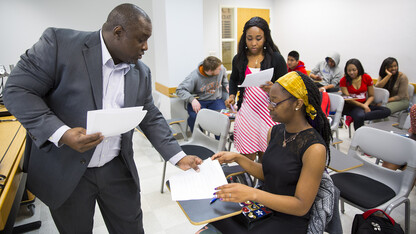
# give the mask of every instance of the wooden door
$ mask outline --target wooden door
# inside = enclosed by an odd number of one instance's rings
[[[238,43],[243,32],[243,29],[246,22],[253,17],[257,16],[260,17],[264,19],[270,24],[270,10],[268,9],[263,9],[245,8],[237,8],[237,43]],[[238,49],[238,44],[237,47]]]

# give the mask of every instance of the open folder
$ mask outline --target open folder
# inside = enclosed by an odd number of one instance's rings
[[[122,134],[129,131],[134,128],[142,121],[148,111],[143,110],[143,105],[139,107],[132,107],[116,109],[105,109],[90,111],[87,112],[87,128],[86,133],[91,134],[101,132],[103,136],[108,137],[117,135]]]
[[[177,201],[191,200],[200,199],[208,199],[214,197],[215,188],[228,183],[221,167],[218,160],[211,160],[211,158],[208,158],[199,166],[200,172],[190,169],[186,171],[182,171],[176,174],[169,178],[170,188],[171,192],[172,200]]]

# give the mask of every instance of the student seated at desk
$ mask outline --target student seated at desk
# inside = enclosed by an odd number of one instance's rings
[[[390,109],[381,106],[373,105],[372,103],[374,99],[374,87],[372,78],[364,72],[364,69],[361,63],[357,58],[348,60],[344,69],[345,75],[341,80],[340,83],[341,90],[343,95],[352,97],[355,99],[346,99],[344,105],[343,114],[350,116],[353,118],[355,130],[364,125],[364,120],[372,120],[386,118],[391,114]]]
[[[306,70],[304,62],[303,62],[299,60],[300,56],[298,52],[296,51],[292,51],[290,52],[289,53],[287,59],[288,72],[295,71],[299,71],[306,75],[308,75]]]
[[[268,146],[264,154],[262,163],[257,163],[240,154],[233,152],[221,152],[214,155],[212,159],[218,159],[220,163],[227,163],[236,162],[250,174],[264,182],[264,191],[238,183],[229,184],[218,187],[215,196],[226,202],[244,202],[249,200],[261,203],[273,210],[273,215],[251,229],[249,233],[273,233],[277,230],[281,233],[307,233],[310,216],[310,210],[316,196],[322,176],[329,151],[331,132],[328,121],[320,107],[320,94],[318,89],[310,78],[299,72],[290,72],[276,81],[270,91],[270,98],[268,108],[273,121],[282,123],[271,127],[268,134]],[[211,224],[223,233],[246,233],[245,228],[231,217]]]
[[[225,107],[224,100],[228,98],[228,81],[226,72],[226,68],[222,65],[221,60],[213,56],[209,56],[199,63],[197,68],[191,72],[177,88],[176,93],[178,97],[188,103],[187,108],[189,116],[187,121],[192,133],[193,130],[197,114],[199,110],[205,108],[213,110],[219,110],[227,108]],[[195,95],[199,97],[198,101],[193,95]]]
[[[386,106],[391,110],[391,114],[402,110],[406,110],[409,108],[408,85],[408,80],[407,76],[403,73],[399,71],[398,63],[396,59],[391,57],[387,57],[383,62],[380,68],[378,81],[375,86],[377,87],[384,88],[388,90],[390,95]]]
[[[321,90],[325,90],[328,92],[339,92],[339,83],[342,76],[342,70],[339,66],[340,58],[340,53],[334,52],[326,57],[325,60],[317,64],[311,71],[310,76],[316,83]]]

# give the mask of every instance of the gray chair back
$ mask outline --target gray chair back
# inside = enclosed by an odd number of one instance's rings
[[[374,99],[373,103],[377,103],[375,104],[381,103],[382,106],[386,106],[386,105],[388,102],[389,95],[390,95],[388,90],[383,88],[374,87]]]
[[[201,109],[198,113],[196,119],[193,132],[192,137],[186,144],[195,145],[200,145],[205,147],[213,151],[213,152],[217,152],[225,150],[225,145],[227,141],[228,134],[230,126],[230,122],[229,117],[219,112],[208,109]],[[220,136],[218,141],[215,139],[214,135]],[[211,133],[213,135],[208,135],[207,133]]]
[[[409,138],[393,133],[369,127],[363,126],[356,131],[351,143],[348,155],[354,157],[363,162],[363,166],[353,169],[354,173],[362,174],[373,179],[381,182],[389,186],[395,191],[397,196],[401,195],[408,196],[413,186],[416,175],[416,142]],[[363,153],[385,161],[399,165],[407,165],[406,169],[402,171],[394,171],[368,161],[363,159]]]
[[[342,113],[344,105],[344,100],[342,96],[337,94],[329,93],[328,94],[328,95],[330,99],[330,112],[335,112],[335,113],[332,118],[331,126],[331,130],[335,132],[338,128],[342,115]]]

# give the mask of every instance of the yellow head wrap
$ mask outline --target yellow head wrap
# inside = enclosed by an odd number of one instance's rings
[[[308,114],[313,121],[317,114],[317,113],[314,107],[310,104],[309,105],[308,97],[307,93],[308,95],[307,89],[301,77],[297,72],[293,71],[293,72],[288,73],[280,78],[275,82],[277,82],[281,85],[291,94],[298,99],[302,99],[305,105],[307,114]]]

